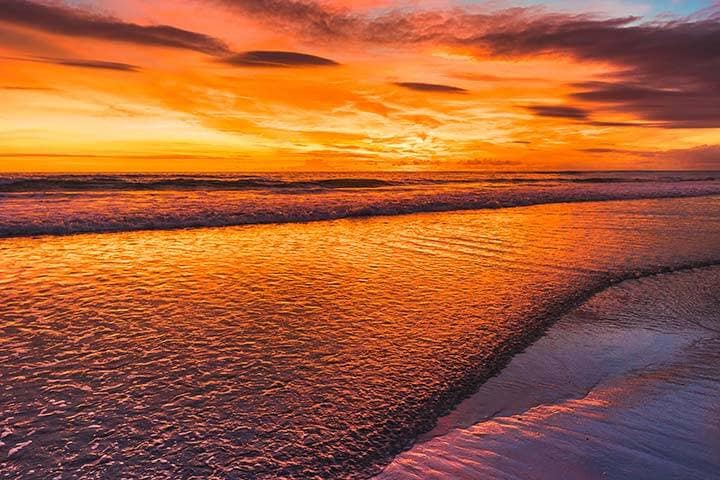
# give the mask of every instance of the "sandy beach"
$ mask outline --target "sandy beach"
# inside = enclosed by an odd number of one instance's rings
[[[486,383],[419,441],[411,450],[397,457],[376,480],[482,478],[537,480],[563,478],[582,479],[716,479],[720,471],[720,425],[716,419],[720,403],[716,393],[720,385],[720,315],[720,266],[679,271],[623,282],[604,291],[560,319],[545,336],[513,359],[501,373]]]

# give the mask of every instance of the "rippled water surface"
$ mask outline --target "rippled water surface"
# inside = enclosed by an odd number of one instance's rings
[[[371,218],[315,223],[29,238],[0,239],[0,478],[52,478],[60,475],[89,478],[363,478],[373,474],[451,408],[565,308],[615,280],[660,270],[720,261],[720,197],[545,205],[523,208]]]

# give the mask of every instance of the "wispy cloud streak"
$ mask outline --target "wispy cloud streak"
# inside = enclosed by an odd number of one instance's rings
[[[427,83],[415,82],[396,82],[395,85],[411,90],[422,92],[435,93],[443,93],[462,94],[469,92],[465,89],[448,85]]]
[[[222,60],[226,64],[245,67],[306,67],[329,66],[336,66],[340,64],[330,59],[304,53],[284,51],[249,51],[227,57]]]
[[[90,59],[63,58],[43,57],[32,57],[28,58],[22,57],[0,57],[5,60],[18,61],[41,63],[63,66],[94,69],[121,71],[124,72],[140,72],[140,67],[130,64],[118,62]],[[8,88],[20,89],[23,87],[3,87]]]
[[[59,5],[35,2],[30,0],[0,0],[0,22],[23,26],[50,33],[78,37],[86,37],[146,45],[186,49],[211,54],[219,54],[228,53],[228,47],[224,42],[211,36],[166,25],[154,25],[146,26]]]

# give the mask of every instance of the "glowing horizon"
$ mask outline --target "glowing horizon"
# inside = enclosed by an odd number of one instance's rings
[[[594,9],[578,7],[576,2],[365,1],[254,0],[138,0],[66,1],[0,0],[0,56],[4,65],[0,86],[0,171],[50,172],[103,171],[481,170],[714,169],[720,158],[720,91],[717,87],[718,53],[707,46],[720,43],[720,3],[696,1],[596,2]]]

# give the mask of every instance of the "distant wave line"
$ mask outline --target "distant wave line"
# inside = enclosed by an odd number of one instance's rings
[[[230,190],[259,190],[280,191],[284,190],[301,191],[345,189],[372,189],[388,187],[453,184],[506,184],[519,185],[523,184],[560,183],[600,184],[607,183],[667,183],[709,181],[719,181],[720,177],[712,175],[686,178],[671,175],[661,176],[657,178],[598,176],[578,176],[565,174],[566,176],[550,176],[542,178],[515,176],[481,176],[473,178],[406,178],[395,180],[386,180],[378,178],[358,178],[348,177],[301,180],[284,180],[277,178],[257,176],[246,176],[235,178],[181,176],[109,175],[77,176],[48,176],[0,177],[0,193],[45,192],[101,191]]]

